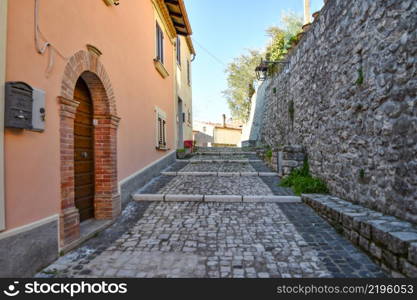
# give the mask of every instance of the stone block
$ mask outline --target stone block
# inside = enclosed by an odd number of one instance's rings
[[[377,244],[371,242],[369,248],[369,253],[375,258],[379,260],[381,260],[382,256],[382,249],[376,245]]]
[[[258,172],[241,172],[240,175],[243,176],[258,176]]]
[[[162,194],[135,194],[132,196],[135,201],[151,201],[149,202],[163,201],[164,199],[164,195]]]
[[[359,235],[359,246],[364,250],[367,252],[369,252],[369,247],[370,243],[369,240],[361,235],[360,237]]]
[[[243,202],[252,203],[262,203],[262,202],[266,203],[270,202],[271,203],[301,203],[301,198],[296,196],[243,196]]]
[[[204,197],[204,201],[207,202],[242,202],[242,196],[240,195],[205,195]]]
[[[376,225],[385,223],[387,221],[369,219],[371,220],[369,220],[361,222],[360,233],[363,236],[369,239],[371,239],[372,227]]]
[[[300,166],[300,165],[298,161],[290,160],[283,160],[282,162],[282,166],[284,167],[295,168],[299,166]]]
[[[259,176],[262,177],[277,177],[278,175],[277,173],[271,172],[259,172]]]
[[[386,235],[387,241],[387,245],[389,250],[396,254],[402,255],[407,253],[411,243],[413,242],[417,242],[417,232],[390,232]]]
[[[408,260],[412,263],[417,266],[417,243],[412,243],[409,245],[408,252]]]
[[[403,258],[401,258],[400,261],[400,271],[407,276],[411,278],[417,278],[417,266],[410,263],[410,262]]]
[[[165,197],[165,201],[168,202],[199,202],[203,201],[204,196],[202,195],[185,195],[178,194],[174,195],[166,195]]]
[[[382,259],[383,261],[390,269],[397,270],[399,269],[398,261],[398,257],[390,251],[383,249],[382,252]]]
[[[343,226],[348,228],[351,229],[353,228],[353,220],[358,217],[363,217],[367,214],[363,213],[354,213],[348,212],[343,214],[342,215],[342,220]]]
[[[178,172],[177,175],[180,176],[217,176],[217,172]]]
[[[218,176],[221,177],[227,177],[240,176],[240,173],[238,172],[218,172]]]
[[[177,172],[161,172],[161,175],[166,176],[177,176]]]
[[[350,240],[354,245],[358,245],[359,241],[359,237],[360,237],[359,233],[356,233],[358,232],[352,230],[350,234]]]

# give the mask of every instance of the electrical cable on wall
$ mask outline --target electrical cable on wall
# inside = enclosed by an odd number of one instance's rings
[[[69,59],[66,57],[48,41],[41,31],[39,27],[39,14],[40,0],[35,0],[35,14],[34,18],[35,26],[35,44],[37,52],[42,55],[46,53],[49,48],[49,60],[48,65],[46,71],[46,76],[48,77],[53,68],[54,62],[54,55],[55,53],[59,55],[62,59],[67,60]],[[40,42],[41,38],[44,41],[42,45]]]
[[[211,57],[217,62],[223,66],[227,67],[227,64],[225,63],[215,55],[213,54],[206,48],[194,38],[191,39],[203,50]]]

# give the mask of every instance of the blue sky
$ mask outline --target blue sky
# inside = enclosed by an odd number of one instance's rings
[[[268,40],[264,30],[271,25],[280,25],[280,18],[283,12],[294,12],[303,15],[303,0],[261,0],[257,1],[249,0],[185,0],[188,13],[193,30],[193,38],[197,56],[193,64],[193,108],[194,120],[220,122],[223,112],[230,116],[227,103],[221,93],[227,86],[225,71],[227,64],[247,49],[262,49]],[[311,14],[323,6],[323,0],[311,0]],[[204,49],[208,50],[216,59],[209,54]]]

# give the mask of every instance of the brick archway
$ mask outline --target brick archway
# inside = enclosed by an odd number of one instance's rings
[[[60,135],[61,169],[61,200],[60,233],[61,247],[68,246],[80,237],[80,229],[79,212],[75,206],[74,179],[74,122],[79,102],[74,99],[74,92],[77,81],[81,77],[88,86],[92,98],[94,114],[95,185],[95,193],[94,202],[95,218],[102,220],[115,218],[121,212],[121,203],[117,183],[117,130],[120,119],[117,115],[114,95],[109,78],[102,64],[97,56],[86,51],[78,51],[69,61],[65,69],[59,98],[60,108]]]

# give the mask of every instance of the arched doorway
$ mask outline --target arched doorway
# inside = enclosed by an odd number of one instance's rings
[[[115,98],[110,80],[97,55],[84,51],[80,51],[70,58],[65,69],[61,89],[61,94],[58,98],[60,105],[61,184],[61,200],[60,233],[61,247],[69,246],[80,238],[80,221],[93,218],[99,220],[110,220],[115,218],[120,214],[121,208],[120,196],[118,189],[117,162],[117,130],[120,119],[117,115]]]
[[[79,78],[76,85],[74,93],[74,100],[79,102],[74,121],[74,179],[75,207],[79,210],[80,218],[80,222],[94,218],[95,175],[94,156],[94,134],[93,119],[94,115],[92,99],[87,85],[83,79]]]

